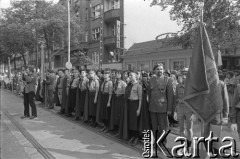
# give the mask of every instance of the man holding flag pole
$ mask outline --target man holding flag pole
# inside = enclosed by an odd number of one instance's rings
[[[212,50],[209,38],[203,20],[203,3],[201,7],[201,16],[199,25],[197,29],[197,41],[194,48],[190,65],[185,84],[185,88],[184,103],[198,116],[202,123],[201,132],[201,136],[205,137],[205,138],[209,136],[211,130],[213,133],[213,137],[220,137],[221,131],[221,126],[223,122],[227,122],[227,117],[229,109],[228,98],[226,87],[219,79],[218,72],[216,64]],[[218,150],[220,145],[215,144],[213,149],[205,142],[204,144],[208,153],[207,159],[210,157],[211,153],[218,154]]]

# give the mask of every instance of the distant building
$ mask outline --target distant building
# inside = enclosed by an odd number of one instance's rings
[[[123,53],[124,43],[124,39],[123,35],[124,29],[122,24],[124,23],[123,14],[123,0],[71,0],[71,13],[76,15],[82,20],[81,23],[83,26],[83,33],[81,36],[81,43],[77,46],[71,46],[71,55],[73,59],[71,61],[75,66],[78,65],[80,66],[85,65],[89,68],[102,69],[106,68],[117,69],[122,69],[122,61],[120,57]],[[65,42],[65,47],[62,49],[55,52],[54,57],[54,63],[55,67],[64,67],[67,60],[66,56],[67,54],[67,35],[66,33]],[[88,63],[90,59],[93,64],[87,64],[83,62],[77,62],[84,56],[88,58]],[[60,0],[59,3],[67,7],[67,0]]]
[[[164,45],[164,42],[168,39],[163,39],[161,40],[156,40],[133,44],[125,54],[123,57],[123,69],[125,70],[142,71],[152,71],[153,68],[156,63],[161,63],[163,64],[165,69],[170,70],[179,70],[185,67],[189,67],[191,58],[193,52],[193,48],[184,48],[181,46],[172,46]],[[239,69],[240,63],[240,49],[238,48],[236,52],[236,54],[232,54],[225,50],[221,53],[222,57],[222,64],[221,69],[226,69],[230,70],[235,69]],[[217,59],[217,49],[213,48],[213,52],[215,56],[215,59]]]
[[[190,61],[192,50],[193,49],[183,49],[182,46],[164,47],[163,46],[161,42],[165,40],[160,41],[152,40],[154,41],[149,41],[140,43],[136,43],[132,45],[123,57],[123,64],[124,70],[142,71],[152,71],[153,68],[156,63],[161,63],[163,64],[165,69],[174,70],[179,70],[190,65]]]

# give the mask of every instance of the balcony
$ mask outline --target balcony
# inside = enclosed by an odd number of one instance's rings
[[[104,18],[105,22],[110,22],[116,20],[120,20],[120,9],[112,9],[104,13]]]
[[[87,51],[88,47],[89,49],[88,42],[81,42],[80,45],[81,50],[82,49],[86,49]]]
[[[114,36],[107,36],[105,37],[104,38],[104,45],[115,45],[116,43],[116,37]]]

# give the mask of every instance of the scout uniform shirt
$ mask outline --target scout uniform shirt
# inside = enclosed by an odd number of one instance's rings
[[[95,92],[99,87],[99,82],[95,77],[94,79],[90,79],[89,81],[88,90],[91,92]]]
[[[138,100],[142,98],[142,86],[138,83],[140,82],[135,82],[137,83],[134,83],[131,90],[130,97],[127,99],[134,100]]]
[[[101,87],[102,94],[103,93],[105,93],[112,94],[113,88],[113,82],[109,79],[106,81],[104,81]]]
[[[77,77],[73,79],[71,86],[72,89],[77,88],[79,83],[79,77]]]
[[[178,84],[176,87],[176,97],[178,105],[179,106],[185,106],[184,102],[183,104],[184,92],[185,88],[184,84]]]
[[[80,78],[79,87],[79,88],[81,91],[85,91],[87,89],[87,85],[89,81],[87,77],[82,77],[84,78]]]
[[[168,111],[172,112],[174,96],[173,92],[173,88],[171,79],[167,77],[163,76],[159,77],[155,76],[150,79],[150,80],[148,88],[148,91],[150,99],[149,111],[159,113],[164,113]]]
[[[124,95],[125,93],[125,89],[127,85],[123,80],[117,80],[117,81],[114,88],[114,93],[117,95]]]

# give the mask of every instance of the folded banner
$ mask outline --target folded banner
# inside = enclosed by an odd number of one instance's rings
[[[218,75],[217,68],[212,50],[208,35],[204,25],[201,23],[198,29],[198,33],[197,42],[193,51],[192,57],[187,77],[185,84],[185,93],[184,100],[185,104],[191,108],[197,115],[200,119],[206,123],[210,122],[216,114],[221,110],[223,106],[223,102],[221,94],[221,86]]]

